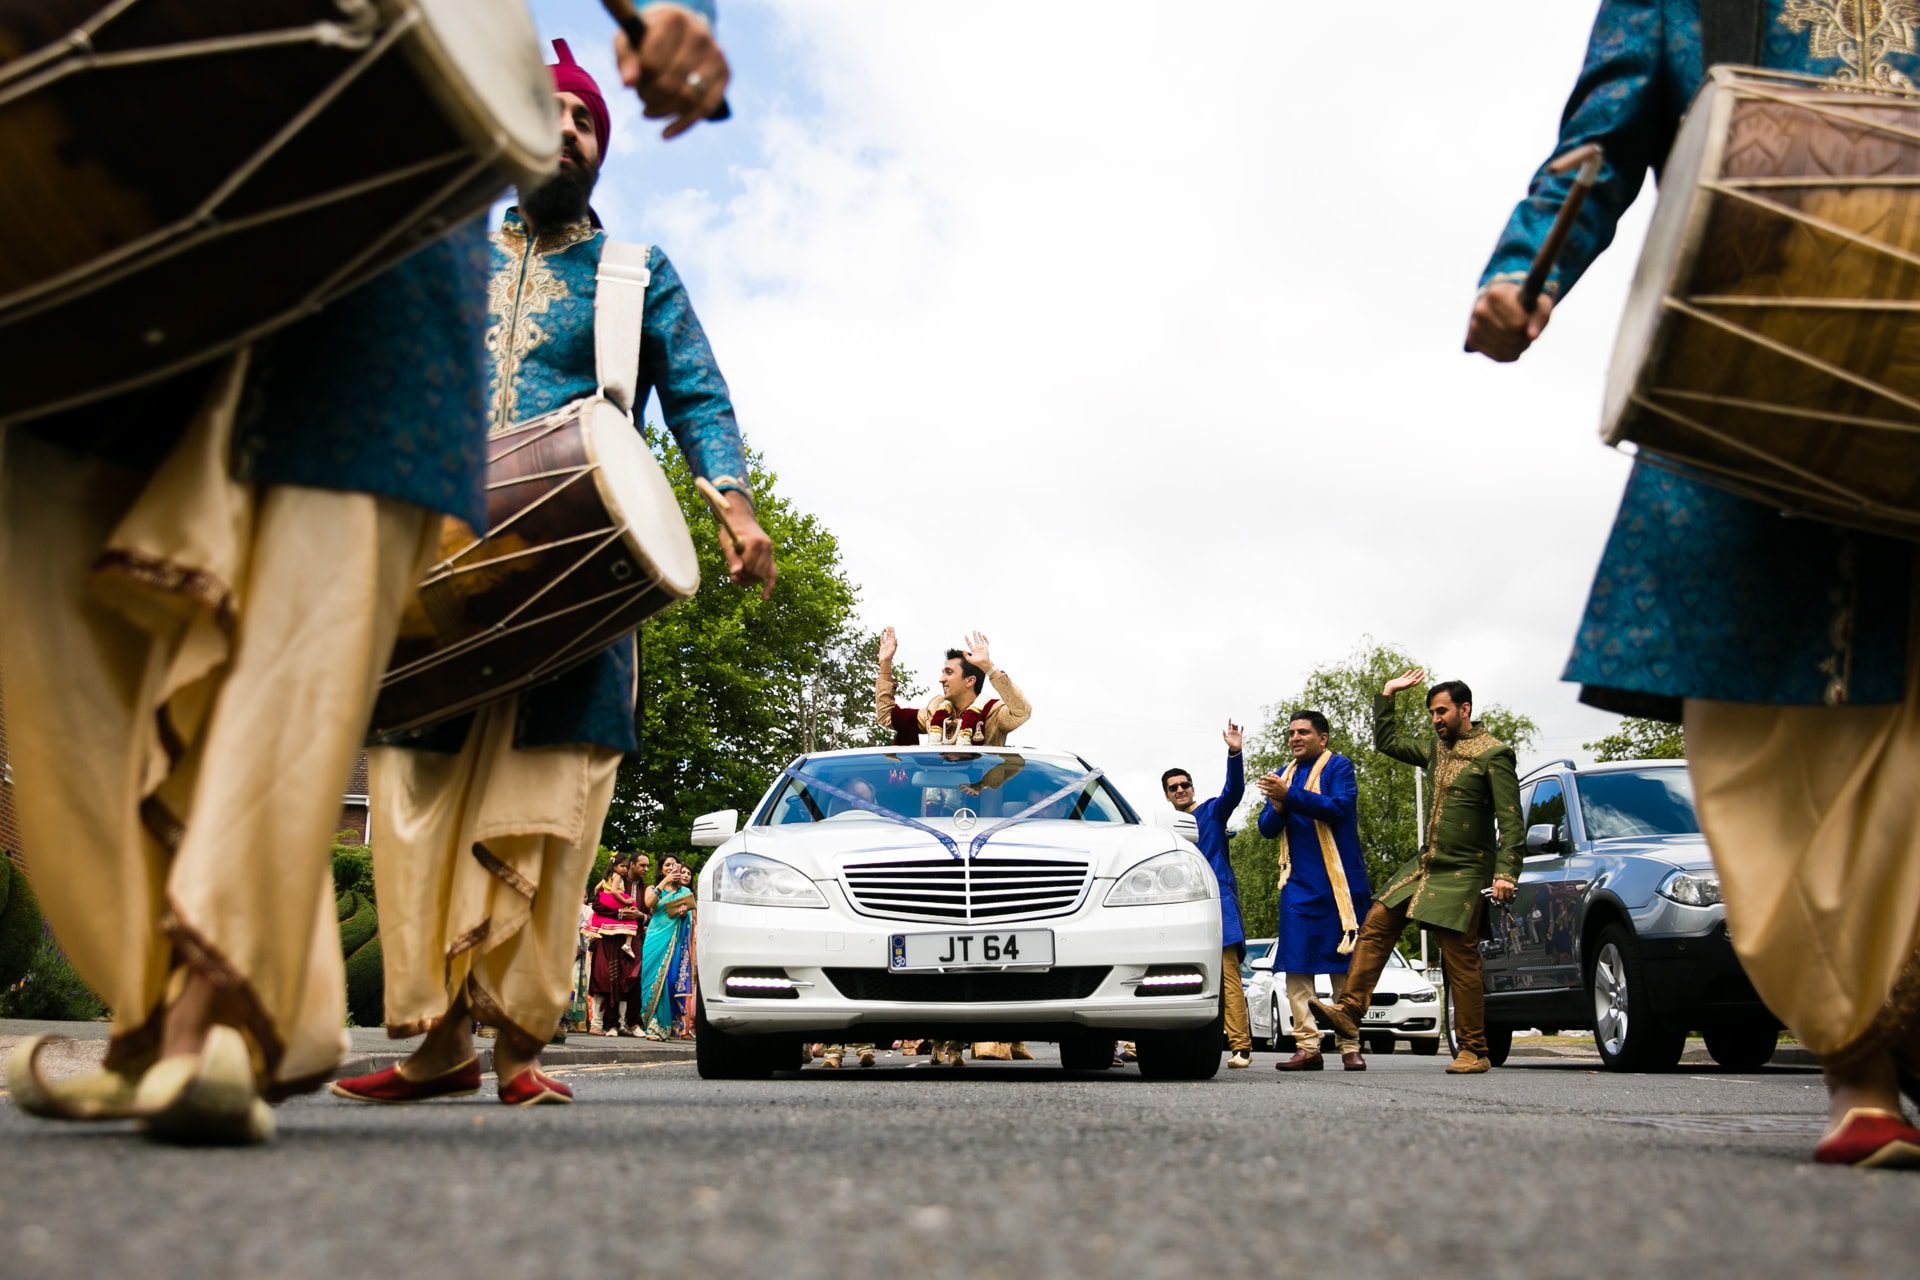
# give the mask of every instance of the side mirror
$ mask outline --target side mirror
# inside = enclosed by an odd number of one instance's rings
[[[690,842],[693,846],[703,848],[716,848],[726,843],[739,830],[739,810],[729,809],[699,816],[694,821],[691,829]]]
[[[1191,813],[1184,813],[1170,809],[1157,810],[1155,817],[1155,825],[1171,832],[1197,845],[1198,830],[1197,821]]]
[[[1252,966],[1254,970],[1264,972],[1270,972],[1273,968],[1273,956],[1270,954],[1259,958],[1254,961]]]
[[[1409,967],[1416,971],[1425,972],[1428,968],[1428,964],[1426,960],[1416,957],[1408,961]]]
[[[1559,853],[1562,849],[1555,824],[1534,824],[1527,829],[1525,843],[1527,856],[1534,856]]]

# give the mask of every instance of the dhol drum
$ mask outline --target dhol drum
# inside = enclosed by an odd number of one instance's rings
[[[674,491],[625,411],[596,395],[491,437],[487,472],[489,533],[481,539],[460,521],[446,521],[442,559],[429,570],[407,615],[373,715],[376,735],[394,735],[427,726],[560,674],[637,629],[647,617],[695,593],[700,582],[697,555]]]
[[[523,0],[250,0],[246,3],[188,3],[183,0],[0,0],[0,306],[0,344],[8,354],[0,389],[0,424],[51,412],[152,381],[238,346],[309,312],[487,206],[508,183],[532,184],[553,171],[559,145],[551,83]]]
[[[1920,538],[1920,93],[1725,67],[1717,68],[1689,111],[1664,172],[1659,201],[1619,333],[1607,390],[1603,434],[1610,443],[1632,442],[1648,461],[1677,463],[1707,481],[1799,515]]]

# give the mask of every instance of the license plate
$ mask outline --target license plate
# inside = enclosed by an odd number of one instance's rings
[[[1051,930],[1024,930],[1003,932],[921,933],[890,936],[890,966],[891,970],[1035,968],[1051,967],[1054,959],[1054,939]]]
[[[1388,1013],[1384,1010],[1370,1010],[1363,1015],[1363,1022],[1370,1023],[1386,1022],[1388,1018]]]

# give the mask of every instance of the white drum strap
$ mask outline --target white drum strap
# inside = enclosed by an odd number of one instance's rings
[[[633,403],[636,390],[646,291],[650,282],[649,247],[609,240],[604,243],[597,274],[594,315],[594,340],[597,378],[600,394],[634,416],[642,409]]]

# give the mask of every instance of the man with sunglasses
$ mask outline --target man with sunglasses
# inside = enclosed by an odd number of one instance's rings
[[[1242,728],[1230,720],[1222,736],[1228,748],[1226,783],[1219,797],[1197,804],[1191,772],[1176,768],[1163,773],[1163,791],[1175,811],[1194,816],[1197,828],[1196,843],[1214,871],[1220,890],[1223,947],[1222,984],[1225,1024],[1230,1053],[1228,1067],[1240,1070],[1251,1066],[1251,1033],[1240,968],[1245,952],[1245,935],[1237,898],[1237,884],[1228,854],[1228,821],[1245,794]]]

